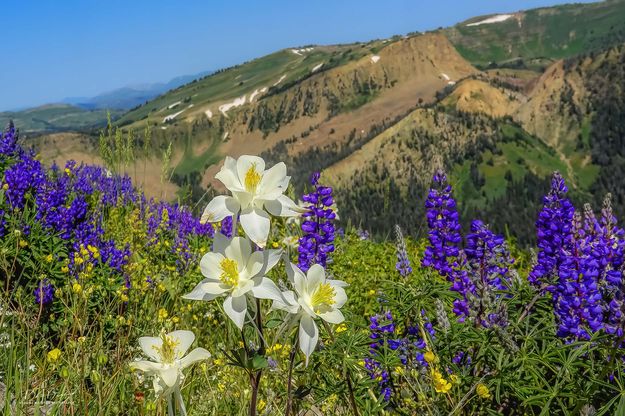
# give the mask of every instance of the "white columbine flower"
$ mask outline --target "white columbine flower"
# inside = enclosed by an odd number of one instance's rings
[[[295,291],[288,291],[283,293],[283,300],[274,300],[273,308],[287,311],[292,315],[294,320],[299,320],[299,344],[301,351],[305,354],[307,363],[318,342],[318,329],[314,319],[320,318],[329,323],[338,324],[344,321],[344,317],[340,309],[348,299],[344,289],[348,284],[342,281],[326,279],[324,268],[316,263],[308,271],[306,275],[296,266],[287,262],[287,273]]]
[[[156,395],[166,395],[170,414],[173,414],[171,398],[174,394],[178,403],[182,414],[186,415],[186,411],[180,391],[181,383],[184,377],[182,370],[196,362],[210,358],[211,354],[203,348],[197,348],[184,356],[196,337],[193,332],[185,330],[180,330],[165,334],[163,331],[159,337],[139,337],[139,343],[143,351],[152,361],[137,361],[130,364],[130,369],[141,371],[150,376],[154,376],[153,385]]]
[[[282,300],[282,294],[274,282],[264,275],[280,260],[280,250],[268,250],[252,252],[251,242],[247,238],[235,237],[231,240],[219,233],[215,235],[213,252],[205,254],[200,264],[202,274],[206,277],[188,294],[182,297],[187,299],[211,301],[221,295],[227,296],[223,304],[225,313],[229,316],[239,329],[243,328],[247,310],[247,296],[261,299]]]
[[[261,247],[265,246],[269,235],[270,227],[270,215],[290,217],[300,214],[301,210],[290,198],[283,194],[287,189],[290,177],[286,175],[286,165],[281,162],[266,170],[264,161],[261,157],[244,155],[237,160],[227,156],[223,166],[216,175],[216,179],[220,180],[232,194],[232,196],[216,196],[205,209],[201,219],[204,222],[218,222],[229,216],[236,217],[240,211],[240,222],[243,229],[252,241]]]

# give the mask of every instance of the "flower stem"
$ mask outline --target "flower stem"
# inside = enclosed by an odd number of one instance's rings
[[[252,389],[252,395],[250,403],[249,416],[256,416],[257,412],[257,406],[258,392],[262,375],[262,369],[260,369],[254,372],[250,372],[250,382]],[[264,356],[265,353],[265,344],[263,332],[261,309],[261,304],[260,299],[256,299],[256,328],[259,334],[260,341],[259,344],[260,344],[259,353]]]
[[[298,344],[297,331],[295,334],[293,343],[289,359],[290,360],[289,365],[288,375],[287,382],[287,404],[285,412],[285,416],[290,416],[292,408],[292,373]]]

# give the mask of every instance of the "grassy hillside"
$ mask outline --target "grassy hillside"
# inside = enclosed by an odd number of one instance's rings
[[[219,114],[218,105],[246,95],[246,103],[250,102],[252,93],[254,101],[265,95],[274,93],[309,76],[314,72],[322,71],[359,58],[373,51],[381,45],[382,41],[359,44],[332,46],[311,46],[287,49],[220,71],[171,91],[124,115],[119,122],[122,126],[146,119],[149,114],[151,119],[159,123],[166,117],[184,110],[175,120],[204,117],[208,109],[215,115]]]
[[[26,133],[33,132],[53,132],[78,130],[104,126],[107,119],[107,110],[86,110],[75,106],[63,104],[52,104],[17,112],[4,112],[0,113],[0,125],[4,126],[11,120],[20,127],[21,131]],[[111,110],[111,117],[117,117],[123,113],[119,110]]]
[[[543,66],[558,59],[565,58],[614,45],[625,40],[625,0],[608,0],[600,2],[587,4],[573,4],[518,12],[506,20],[501,22],[472,25],[484,20],[490,16],[477,17],[443,30],[462,55],[475,65],[486,66],[492,63],[496,65],[516,65]]]

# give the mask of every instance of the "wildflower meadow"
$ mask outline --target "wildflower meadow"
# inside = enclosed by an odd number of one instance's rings
[[[546,415],[625,415],[625,231],[620,227],[607,194],[601,207],[572,205],[564,179],[555,171],[533,225],[537,243],[533,248],[517,245],[513,236],[489,227],[489,218],[461,218],[453,187],[442,170],[435,172],[429,193],[413,203],[425,207],[428,227],[421,238],[404,234],[399,226],[375,236],[339,218],[341,205],[323,175],[313,172],[304,195],[295,195],[285,163],[270,164],[258,156],[227,157],[216,177],[225,190],[198,208],[146,197],[120,169],[67,162],[66,166],[46,166],[22,141],[12,123],[0,136],[0,404],[4,415]]]

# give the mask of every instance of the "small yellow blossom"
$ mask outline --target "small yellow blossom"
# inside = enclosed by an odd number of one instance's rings
[[[168,316],[168,313],[166,309],[162,308],[160,308],[158,312],[158,320],[161,322],[165,320]]]
[[[86,341],[86,337],[82,336],[77,339],[80,344],[84,343]]]
[[[9,186],[6,182],[4,185],[3,183],[2,189],[6,191],[7,189],[8,191]]]
[[[75,282],[72,287],[73,292],[77,294],[81,293],[82,289],[82,286],[77,282]]]
[[[176,316],[175,316],[171,318],[171,319],[173,323],[177,323],[181,320]]]
[[[481,383],[479,383],[476,387],[476,392],[478,396],[484,399],[489,399],[492,397],[489,390],[487,386]]]
[[[428,363],[432,363],[435,362],[437,357],[436,356],[432,351],[427,351],[423,356],[425,361]]]
[[[26,247],[27,245],[28,247],[28,242],[24,240],[20,240],[19,242],[19,246],[22,248]]]
[[[57,348],[55,348],[47,353],[47,360],[49,363],[53,363],[57,362],[61,355],[61,350]]]
[[[46,257],[46,262],[51,263],[53,260],[53,256],[52,254],[48,254]]]
[[[376,294],[376,290],[372,289],[370,291],[369,289],[368,295],[370,296],[374,296]]]
[[[120,297],[121,301],[123,302],[127,302],[129,301],[129,297],[124,293],[122,293]]]
[[[274,249],[279,247],[279,243],[278,242],[274,242],[273,241],[272,246]]]
[[[69,168],[65,168],[65,170],[64,170],[67,175],[71,175],[71,170]]]
[[[61,269],[62,272],[64,273],[68,273],[69,271],[69,270],[68,266],[63,266]]]
[[[433,385],[435,389],[435,391],[439,393],[444,393],[442,394],[449,392],[452,386],[452,384],[446,380],[445,379],[440,372],[436,371],[437,370],[432,370],[432,377]]]
[[[345,323],[341,323],[341,324],[337,326],[335,331],[337,334],[343,332],[347,330],[347,327]]]
[[[454,374],[453,374],[449,376],[450,382],[453,384],[458,384],[460,381],[458,376]]]
[[[262,398],[258,400],[257,408],[258,412],[262,412],[265,408],[266,407],[266,403]]]

